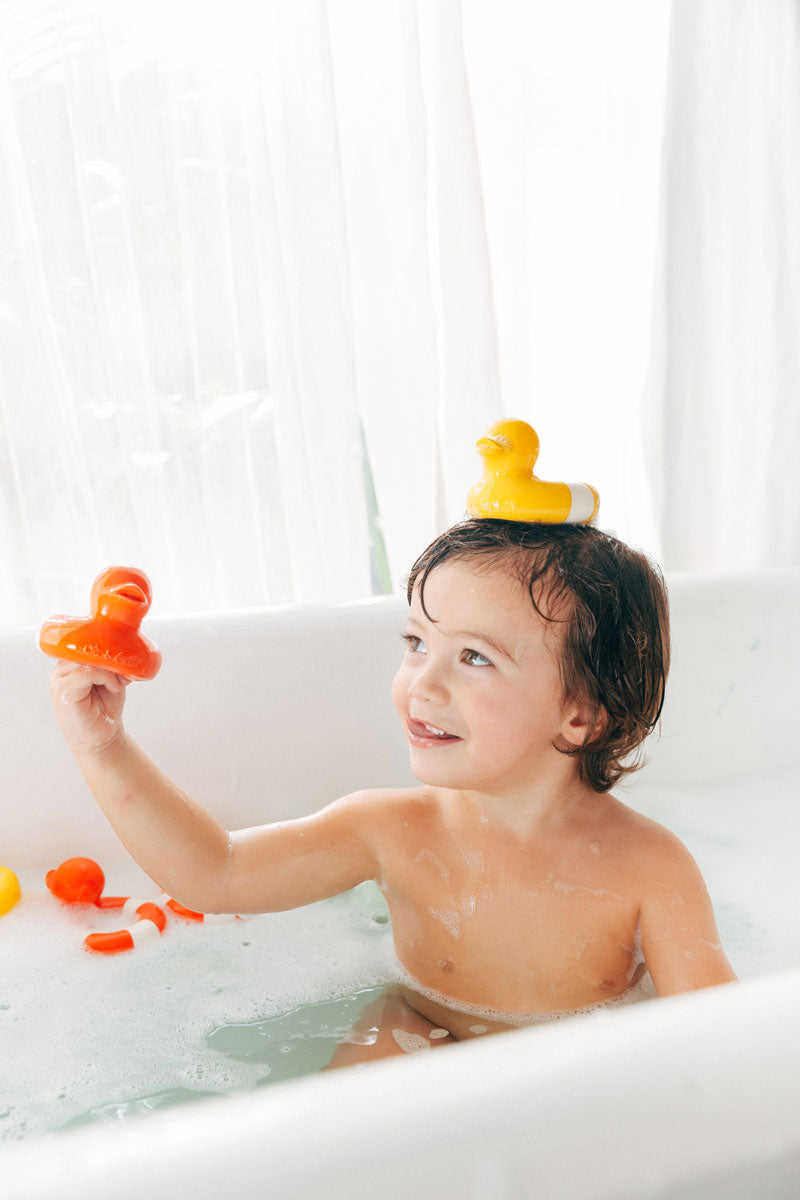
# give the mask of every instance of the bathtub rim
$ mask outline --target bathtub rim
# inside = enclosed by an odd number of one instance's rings
[[[388,1200],[412,1194],[431,1197],[480,1195],[474,1181],[494,1185],[496,1195],[553,1194],[568,1200],[616,1200],[694,1195],[731,1197],[731,1180],[758,1175],[774,1198],[793,1194],[780,1190],[800,1164],[800,1027],[800,969],[449,1047],[447,1054],[389,1061],[148,1115],[126,1127],[72,1130],[0,1151],[7,1200],[134,1198],[166,1199],[180,1192],[209,1200],[231,1183],[231,1163],[237,1163],[238,1196],[258,1196],[267,1181],[284,1200],[302,1199],[325,1163],[326,1196],[334,1200],[380,1194]],[[607,1141],[625,1128],[627,1154],[606,1160]],[[300,1126],[304,1122],[316,1128],[316,1154],[309,1156]],[[388,1146],[387,1132],[400,1126],[405,1135]],[[461,1146],[452,1147],[448,1130],[460,1132]],[[770,1038],[756,1035],[768,1020]]]

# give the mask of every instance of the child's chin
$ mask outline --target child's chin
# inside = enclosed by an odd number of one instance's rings
[[[413,775],[423,784],[454,789],[474,787],[475,781],[470,778],[467,773],[441,761],[437,762],[435,756],[426,752],[412,751],[410,757],[410,765]]]

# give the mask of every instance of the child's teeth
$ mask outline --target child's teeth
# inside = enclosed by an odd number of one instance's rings
[[[426,723],[425,722],[425,727],[428,731],[437,736],[445,736],[445,731],[436,728]]]

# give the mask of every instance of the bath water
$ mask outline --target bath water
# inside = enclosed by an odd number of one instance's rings
[[[123,927],[131,922],[117,911],[60,903],[44,889],[42,873],[19,873],[24,897],[0,924],[0,1141],[11,1141],[92,1122],[115,1124],[160,1107],[269,1084],[323,1068],[363,1007],[397,974],[386,904],[375,886],[367,883],[344,895],[296,910],[216,923],[195,923],[169,913],[165,934],[123,954],[104,956],[84,949],[85,934]],[[136,895],[159,902],[158,888],[140,881]],[[107,894],[125,894],[114,871],[107,871]]]
[[[24,898],[0,923],[0,1141],[11,1141],[91,1121],[117,1124],[157,1108],[213,1095],[264,1086],[324,1067],[362,1009],[381,988],[399,977],[384,900],[373,884],[306,908],[220,924],[195,924],[170,915],[165,935],[127,953],[106,958],[83,950],[84,934],[127,924],[117,911],[59,904],[43,887],[44,869],[36,873],[19,872]],[[696,857],[713,898],[723,943],[740,979],[800,966],[800,877],[796,869],[800,832],[796,769],[712,784],[619,790],[620,798],[674,830]],[[107,891],[158,900],[157,888],[126,887],[116,871],[107,871]]]

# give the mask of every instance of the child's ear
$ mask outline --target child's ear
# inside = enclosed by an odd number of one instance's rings
[[[567,743],[569,749],[593,742],[598,739],[606,728],[608,717],[603,707],[598,711],[587,701],[575,701],[566,706],[560,732],[560,739]]]

